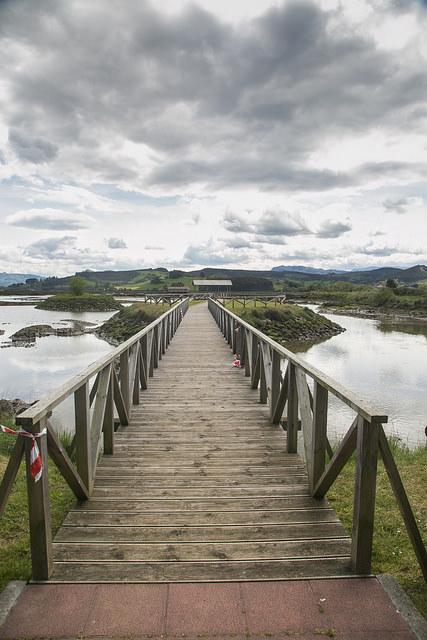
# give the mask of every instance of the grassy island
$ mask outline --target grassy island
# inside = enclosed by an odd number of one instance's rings
[[[276,306],[269,305],[265,307],[255,307],[253,302],[243,307],[236,305],[232,310],[232,303],[228,302],[226,306],[243,319],[279,343],[287,345],[297,342],[318,340],[331,337],[345,331],[342,327],[310,309],[293,304],[284,304]]]
[[[170,305],[164,304],[134,303],[133,305],[124,308],[103,324],[100,328],[95,331],[97,336],[116,346],[144,328],[165,312],[170,309]]]
[[[57,311],[83,312],[88,311],[102,311],[104,312],[118,310],[123,306],[110,295],[85,294],[79,295],[65,293],[52,296],[40,302],[36,307],[37,309]]]

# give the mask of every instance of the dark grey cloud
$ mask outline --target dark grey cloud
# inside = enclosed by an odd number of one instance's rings
[[[115,237],[112,237],[107,240],[107,246],[111,249],[123,249],[127,248],[127,244],[126,243],[123,239]]]
[[[316,233],[316,236],[320,238],[337,238],[348,232],[352,229],[352,225],[349,221],[343,222],[330,220],[326,220],[326,221],[322,223]]]
[[[37,138],[15,129],[9,129],[9,143],[15,153],[20,158],[18,159],[36,164],[40,164],[48,162],[54,159],[57,155],[58,151],[58,147],[45,139]]]
[[[62,259],[60,260],[68,259],[70,256],[68,249],[74,246],[76,240],[75,236],[66,235],[61,237],[50,237],[39,240],[32,243],[25,248],[23,253],[27,257],[46,260],[51,259]]]
[[[407,198],[397,198],[393,199],[387,199],[383,202],[384,210],[400,214],[403,214],[407,212],[407,208],[411,201]]]
[[[225,229],[231,232],[236,233],[240,233],[249,232],[253,230],[253,225],[246,221],[243,217],[238,215],[231,212],[226,212],[223,219],[223,224]]]
[[[266,11],[261,17],[235,27],[218,20],[213,15],[193,5],[178,14],[164,15],[148,2],[91,0],[90,10],[82,11],[78,0],[61,3],[50,0],[17,0],[0,4],[0,72],[7,83],[10,99],[2,106],[7,125],[11,128],[10,144],[20,159],[35,163],[60,162],[97,180],[180,188],[197,183],[215,188],[254,186],[264,190],[320,191],[370,182],[384,176],[421,171],[421,166],[399,163],[367,164],[349,173],[307,165],[313,152],[337,137],[375,130],[400,131],[403,121],[407,130],[418,131],[427,88],[427,74],[416,53],[403,59],[401,52],[380,50],[374,41],[343,24],[339,29],[334,22],[340,13],[323,11],[314,1],[299,0]],[[150,162],[137,167],[125,153],[118,154],[113,146],[116,139],[142,145],[148,150]]]
[[[299,214],[290,214],[286,212],[265,211],[261,216],[255,227],[257,235],[268,236],[288,236],[307,235],[312,233],[303,219]]]
[[[6,223],[14,226],[33,229],[50,230],[58,230],[62,231],[69,230],[76,230],[86,228],[90,226],[93,220],[87,215],[48,208],[43,209],[33,209],[17,211],[6,218]]]
[[[2,151],[1,149],[0,151],[0,165],[4,165],[6,164],[6,160],[3,152]]]
[[[253,245],[253,241],[248,240],[238,236],[234,237],[224,239],[224,244],[228,247],[232,249],[242,249],[251,248]]]

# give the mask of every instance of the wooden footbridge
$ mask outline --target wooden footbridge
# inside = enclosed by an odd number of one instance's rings
[[[426,552],[382,427],[388,417],[380,415],[335,382],[246,323],[213,299],[188,307],[188,300],[181,301],[148,327],[18,417],[20,427],[37,434],[45,426],[48,435],[38,438],[45,469],[40,481],[35,483],[28,472],[29,515],[34,582],[158,582],[272,580],[370,574],[377,460],[380,451],[423,572],[427,575]],[[354,495],[353,531],[350,538],[324,496],[355,449],[357,461]],[[50,522],[47,462],[49,453],[78,499],[53,539]],[[332,453],[327,436],[328,394],[332,394],[354,410],[355,418],[340,446]],[[57,405],[74,395],[75,419],[75,452],[70,460],[49,420]],[[31,439],[18,438],[0,489],[0,511],[4,507],[23,454],[29,463]],[[303,456],[298,455],[298,427],[302,426]],[[232,367],[233,352],[239,352],[242,367]]]

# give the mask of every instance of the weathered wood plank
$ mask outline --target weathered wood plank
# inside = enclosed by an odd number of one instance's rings
[[[350,572],[348,559],[344,558],[318,558],[320,559],[263,561],[246,563],[229,561],[204,563],[194,563],[190,562],[182,563],[171,562],[163,563],[90,563],[81,564],[72,562],[60,563],[55,563],[55,571],[51,581],[58,581],[109,582],[113,581],[126,582],[192,582],[199,580],[214,582],[251,580],[277,580],[303,578],[315,575],[319,577],[340,576],[348,576]]]
[[[273,525],[223,526],[188,526],[182,527],[176,526],[87,526],[83,527],[73,526],[62,526],[56,536],[55,541],[62,542],[152,542],[194,542],[237,541],[243,542],[248,541],[281,540],[312,539],[344,537],[348,537],[340,522],[320,522],[314,523]]]
[[[298,558],[315,557],[322,558],[331,557],[335,558],[342,557],[348,558],[350,553],[350,538],[310,540],[272,542],[264,541],[262,545],[256,542],[232,543],[193,543],[164,545],[145,543],[115,544],[54,543],[55,558],[59,561],[87,562],[94,561],[124,561],[128,562],[137,561],[151,562],[166,561],[177,561],[181,562],[192,561],[245,560],[280,560],[286,558]]]

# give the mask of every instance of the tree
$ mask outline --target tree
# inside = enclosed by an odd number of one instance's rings
[[[393,279],[390,278],[386,280],[386,287],[393,289],[396,289],[397,287],[397,282]]]
[[[76,296],[82,296],[84,292],[86,287],[86,283],[84,279],[78,276],[74,276],[76,277],[71,278],[69,286],[70,286],[70,290],[73,295]]]

